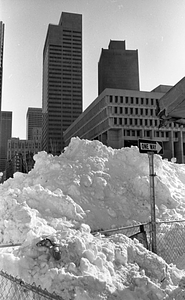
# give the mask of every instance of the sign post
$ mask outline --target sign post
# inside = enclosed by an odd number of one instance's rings
[[[154,176],[155,178],[156,174],[154,174],[154,154],[153,152],[149,152],[148,154],[149,162],[149,167],[150,185],[150,195],[151,213],[151,238],[152,252],[157,253],[156,238],[156,222],[155,205],[155,193]]]
[[[139,143],[139,149],[140,153],[146,153],[148,154],[149,162],[149,166],[150,186],[150,194],[151,214],[151,240],[152,252],[157,253],[156,234],[156,223],[155,204],[155,191],[154,178],[156,175],[154,172],[154,154],[163,154],[163,146],[162,142],[150,140],[141,140],[140,138]]]

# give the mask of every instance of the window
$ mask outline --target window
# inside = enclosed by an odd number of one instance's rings
[[[123,103],[123,96],[121,96],[120,99],[120,103]]]
[[[123,112],[123,107],[120,107],[120,114],[124,113]]]
[[[146,98],[146,105],[148,105],[148,98]]]
[[[125,114],[128,114],[128,109],[129,108],[125,107]]]
[[[151,100],[151,105],[155,104],[154,103],[154,100],[152,98]]]
[[[136,104],[140,103],[139,102],[139,100],[137,96],[136,98]]]
[[[174,135],[175,138],[178,138],[178,132],[175,132]]]
[[[133,108],[130,108],[130,114],[133,114]]]
[[[143,115],[143,109],[140,109],[140,115]]]
[[[124,124],[127,125],[127,118],[124,119]]]
[[[141,103],[143,106],[144,101],[143,97],[142,99],[141,97]]]
[[[132,119],[130,117],[129,122],[131,126],[132,124]]]
[[[147,137],[150,137],[150,131],[148,130],[146,130],[144,134],[146,138]]]
[[[115,96],[115,103],[118,103],[118,96]]]
[[[125,97],[125,103],[128,103],[128,97]]]
[[[159,132],[157,131],[155,131],[155,137],[159,137]]]
[[[114,113],[117,114],[117,107],[114,107]]]
[[[131,99],[131,104],[133,104],[134,100],[132,96],[130,99]]]
[[[140,130],[137,130],[137,137],[140,137]]]
[[[110,97],[110,101],[112,104],[112,94]]]

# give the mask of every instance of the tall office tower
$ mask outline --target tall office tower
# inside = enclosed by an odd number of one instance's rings
[[[43,90],[42,105],[43,119],[42,134],[43,150],[49,153],[56,155],[60,154],[64,147],[63,137],[63,133],[70,125],[82,112],[82,15],[78,14],[62,12],[60,20],[58,25],[49,25],[44,48],[43,55]]]
[[[4,25],[2,21],[0,21],[0,111],[1,111],[2,95],[2,85],[3,69],[3,57],[4,41]]]
[[[115,41],[111,40],[108,49],[102,49],[102,50],[98,65],[98,94],[100,95],[104,89],[109,88],[131,90],[139,90],[139,77],[138,54],[138,50],[126,50],[125,41]]]
[[[12,131],[12,112],[8,111],[1,111],[0,131],[0,172],[2,172],[4,171],[6,167],[7,155],[7,145],[8,139],[12,138],[11,137]]]
[[[42,128],[42,108],[35,108],[29,107],[27,111],[26,120],[26,139],[29,140],[33,140],[33,133],[35,128]]]

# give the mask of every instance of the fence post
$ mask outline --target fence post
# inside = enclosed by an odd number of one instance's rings
[[[150,195],[151,213],[151,236],[152,252],[157,253],[156,238],[156,224],[155,207],[155,194],[154,177],[157,175],[155,174],[154,173],[154,153],[152,152],[148,152],[149,163],[149,167],[150,185]]]

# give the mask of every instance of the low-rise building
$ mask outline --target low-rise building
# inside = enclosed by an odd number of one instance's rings
[[[104,144],[113,148],[129,147],[132,145],[138,145],[138,139],[142,138],[162,141],[164,150],[163,158],[166,158],[170,160],[175,157],[178,163],[184,163],[185,147],[185,128],[182,126],[170,124],[166,127],[159,128],[159,120],[156,114],[157,101],[166,93],[160,92],[164,90],[167,92],[172,86],[165,86],[165,89],[161,86],[150,92],[130,90],[114,89],[105,89],[69,127],[64,133],[64,137],[65,147],[69,144],[71,138],[77,136],[83,139],[87,139],[92,140],[97,139]]]
[[[10,172],[14,173],[18,171],[26,173],[30,171],[33,168],[34,164],[33,156],[40,151],[41,151],[41,141],[29,140],[21,140],[18,138],[12,138],[8,140],[7,147],[7,166],[8,170],[12,170],[8,172],[10,178],[11,176]]]

